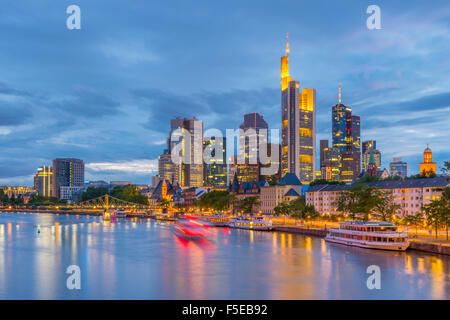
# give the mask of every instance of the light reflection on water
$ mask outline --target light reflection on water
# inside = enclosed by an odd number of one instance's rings
[[[405,253],[368,250],[327,243],[322,239],[278,232],[270,233],[223,228],[213,229],[213,235],[200,241],[191,241],[178,238],[171,231],[172,224],[157,223],[147,219],[104,222],[99,217],[35,214],[11,214],[1,213],[0,218],[0,299],[11,299],[450,299],[450,257],[410,251]],[[82,273],[82,290],[66,290],[66,268],[73,264],[79,265]],[[373,264],[380,266],[382,290],[369,290],[366,286],[366,268]]]

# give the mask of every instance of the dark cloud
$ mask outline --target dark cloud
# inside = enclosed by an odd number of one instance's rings
[[[20,103],[4,102],[0,102],[0,126],[14,126],[24,124],[28,122],[31,117],[32,106],[26,103],[18,102]]]
[[[317,89],[317,129],[321,136],[331,136],[331,108],[337,101],[337,85],[343,83],[343,102],[353,107],[354,114],[362,115],[362,138],[379,138],[382,147],[386,136],[368,137],[378,128],[384,132],[393,132],[404,126],[417,130],[400,136],[419,145],[388,141],[392,148],[405,149],[409,154],[420,153],[422,146],[434,138],[429,131],[425,136],[420,129],[431,125],[440,135],[432,145],[438,161],[448,160],[447,144],[442,137],[449,129],[444,120],[450,117],[444,108],[450,106],[450,93],[446,92],[450,74],[448,22],[448,0],[425,1],[413,0],[406,6],[402,3],[382,2],[383,30],[368,31],[365,26],[367,4],[361,3],[335,3],[324,0],[310,2],[280,1],[206,1],[194,4],[179,0],[169,2],[78,0],[82,13],[82,30],[70,31],[65,27],[66,9],[71,1],[5,1],[0,12],[0,141],[3,156],[0,160],[0,177],[5,178],[32,174],[37,166],[50,163],[53,157],[72,156],[91,162],[140,159],[155,159],[165,146],[161,144],[169,131],[170,119],[178,116],[195,117],[204,121],[205,128],[238,128],[245,113],[256,112],[262,113],[271,128],[279,128],[280,121],[279,67],[285,44],[285,32],[290,31],[290,73],[300,86]],[[441,92],[404,102],[384,103],[408,99],[412,92]],[[122,173],[121,179],[133,179],[133,174],[129,171]],[[142,175],[135,175],[137,181],[148,182]],[[336,23],[336,12],[343,23]]]
[[[13,88],[6,84],[2,82],[0,82],[0,94],[10,95],[19,96],[28,96],[32,95],[28,92],[24,90],[18,90],[14,88]]]
[[[373,106],[369,108],[368,112],[383,111],[388,110],[393,113],[399,111],[397,112],[402,112],[406,111],[410,112],[415,111],[425,111],[439,109],[443,108],[450,107],[450,92],[445,92],[436,94],[424,96],[413,100],[395,103],[384,104],[380,104]]]

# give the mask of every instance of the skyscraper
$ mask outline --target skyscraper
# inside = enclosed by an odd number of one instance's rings
[[[71,158],[60,158],[53,160],[53,181],[52,185],[53,191],[53,195],[61,199],[61,187],[82,187],[84,183],[84,169],[85,169],[83,160]]]
[[[321,169],[324,163],[325,157],[324,151],[328,148],[329,144],[329,143],[328,139],[324,140],[320,140],[320,167]]]
[[[35,189],[38,193],[41,196],[48,197],[52,197],[54,196],[53,191],[53,172],[52,167],[48,166],[42,166],[37,169],[37,172],[35,176]]]
[[[367,174],[373,176],[377,176],[377,166],[376,166],[373,154],[374,150],[372,149],[370,149],[369,154],[369,161],[367,165]]]
[[[289,42],[287,42],[286,55],[281,58],[281,131],[281,175],[283,176],[287,173],[294,173],[304,183],[308,183],[314,180],[315,176],[316,132],[316,93],[315,89],[304,89],[300,92],[299,81],[293,81],[289,73],[288,61],[289,51]]]
[[[341,155],[341,161],[340,180],[344,182],[351,182],[359,177],[360,173],[360,153],[355,151],[345,151],[340,153]]]
[[[362,171],[367,172],[371,153],[374,160],[374,164],[376,165],[377,170],[381,170],[381,153],[379,150],[372,148],[370,148],[364,152],[363,156],[362,167]]]
[[[352,115],[352,124],[351,128],[352,136],[352,150],[354,151],[361,152],[360,130],[360,116]]]
[[[165,149],[163,154],[160,155],[158,161],[158,181],[163,180],[167,180],[172,184],[176,184],[179,180],[177,166],[172,162],[172,158],[170,153],[168,149]]]
[[[397,175],[403,177],[407,177],[408,175],[408,166],[407,162],[401,161],[403,160],[399,157],[395,158],[392,159],[394,160],[390,163],[389,168],[390,166],[390,174],[391,176],[395,176]]]
[[[353,149],[352,126],[353,122],[352,117],[352,109],[349,107],[341,103],[341,86],[339,83],[339,103],[332,107],[332,146],[338,148],[341,153],[345,151],[352,151]]]
[[[376,146],[376,141],[374,140],[368,140],[363,142],[362,143],[362,171],[366,172],[370,153],[369,154],[370,149],[377,149]],[[381,165],[381,155],[380,157],[380,167]]]
[[[176,150],[180,152],[173,152],[182,158],[181,163],[174,160],[172,155],[172,160],[175,166],[177,182],[183,187],[201,187],[203,183],[203,122],[195,118],[186,118],[178,117],[171,120],[171,129],[168,141],[169,150]]]
[[[360,173],[361,165],[360,136],[360,117],[352,114],[352,108],[341,103],[341,86],[339,83],[339,100],[338,104],[332,107],[332,141],[333,147],[339,149],[341,161],[340,166],[340,177],[341,181],[350,182],[358,177]]]
[[[330,147],[332,148],[328,147],[323,149],[324,156],[324,160],[321,167],[321,179],[332,181],[340,181],[340,173],[341,155],[338,148]]]
[[[268,123],[265,121],[263,116],[255,112],[254,113],[244,114],[244,120],[240,127],[243,133],[239,137],[239,154],[243,157],[244,163],[237,163],[237,173],[239,181],[244,182],[253,182],[254,180],[259,181],[261,169],[261,165],[260,144],[267,144],[267,138]]]
[[[263,134],[262,130],[268,130],[268,123],[264,119],[263,115],[253,112],[254,113],[244,114],[244,120],[240,127],[245,133],[239,137],[239,150],[240,154],[244,155],[245,163],[248,164],[259,164],[260,160],[260,152],[259,147],[260,143],[267,143],[267,131],[265,135]]]
[[[222,137],[212,137],[210,138],[205,138],[203,142],[204,146],[204,154],[207,155],[205,160],[204,167],[204,185],[211,187],[227,187],[227,174],[226,151],[226,138]]]

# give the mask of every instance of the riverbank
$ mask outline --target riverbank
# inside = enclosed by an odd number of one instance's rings
[[[445,255],[450,255],[450,244],[436,242],[434,239],[427,240],[421,238],[419,239],[409,239],[410,243],[408,250],[414,250]],[[46,213],[60,215],[83,215],[102,216],[103,212],[99,211],[65,210],[66,211],[56,210],[30,209],[1,209],[0,213],[5,212],[12,213],[19,212],[42,213]],[[306,227],[293,226],[279,225],[275,225],[272,231],[278,232],[293,233],[324,238],[327,233],[327,229],[322,229]],[[129,218],[151,218],[155,216],[148,214],[133,214],[126,217]]]
[[[99,211],[99,210],[86,211],[78,210],[55,210],[33,209],[0,209],[0,213],[16,213],[20,212],[29,213],[43,213],[59,215],[73,215],[96,216],[103,216],[103,210]],[[154,215],[142,213],[138,213],[134,214],[128,214],[125,218],[152,218]]]
[[[409,239],[410,243],[408,250],[414,250],[445,255],[450,255],[450,244],[441,243],[437,243],[433,240],[427,241],[415,239]],[[306,235],[320,237],[324,238],[327,234],[327,230],[323,229],[315,229],[306,227],[288,226],[274,226],[272,231],[283,232],[301,234]]]

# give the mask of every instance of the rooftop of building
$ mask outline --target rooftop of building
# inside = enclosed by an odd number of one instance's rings
[[[381,189],[402,189],[413,188],[436,187],[445,187],[450,185],[450,181],[447,180],[448,176],[437,176],[439,177],[429,178],[410,179],[400,180],[385,180],[370,182],[365,183],[366,185],[375,187]],[[322,185],[315,185],[309,188],[306,192],[325,191],[340,191],[349,189],[353,185],[336,185],[324,184]]]
[[[293,173],[287,173],[278,184],[278,185],[282,186],[291,185],[301,185],[301,183],[298,177]]]
[[[287,196],[296,196],[296,197],[300,196],[297,191],[292,188],[284,195]]]

